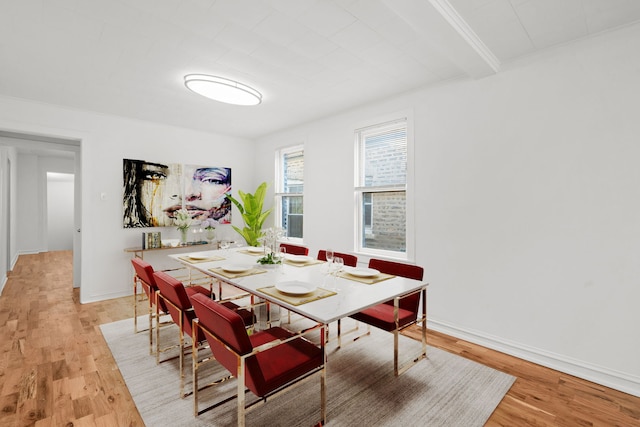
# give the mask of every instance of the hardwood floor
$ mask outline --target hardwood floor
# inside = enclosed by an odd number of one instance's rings
[[[70,252],[51,252],[34,255],[22,255],[12,272],[0,298],[0,426],[140,426],[144,425],[98,327],[101,324],[132,317],[131,298],[123,298],[88,304],[78,304],[78,290],[72,289],[72,258]],[[429,332],[429,344],[516,376],[517,380],[486,424],[492,426],[640,426],[640,398],[623,393],[435,332]],[[411,330],[407,335],[417,335],[417,330]]]
[[[0,426],[109,426],[140,426],[144,425],[120,373],[97,325],[132,317],[131,299],[125,298],[90,304],[79,305],[78,291],[72,288],[72,252],[50,252],[35,255],[24,255],[20,257],[5,286],[0,301]]]

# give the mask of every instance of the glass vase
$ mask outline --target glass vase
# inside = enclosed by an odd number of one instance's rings
[[[209,244],[211,244],[215,237],[215,229],[211,228],[212,229],[206,229],[206,239],[208,240]]]
[[[188,239],[188,228],[180,228],[180,244],[183,245],[187,245]]]

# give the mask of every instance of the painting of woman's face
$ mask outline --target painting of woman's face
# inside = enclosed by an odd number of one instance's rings
[[[231,223],[231,203],[225,196],[231,189],[231,168],[187,165],[154,163],[142,160],[124,159],[124,227],[165,227],[174,226],[175,212],[183,207],[188,210],[192,218],[197,221],[212,218],[223,224]]]
[[[184,206],[190,213],[193,219],[200,220],[208,218],[212,218],[222,223],[230,223],[230,218],[231,206],[230,201],[226,199],[225,195],[231,190],[231,168],[198,166],[190,165],[185,165],[184,170]]]

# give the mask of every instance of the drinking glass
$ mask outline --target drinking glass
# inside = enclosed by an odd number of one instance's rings
[[[279,247],[277,256],[278,256],[280,263],[279,268],[282,274],[284,274],[284,265],[286,257],[286,248],[284,247]]]
[[[328,266],[327,269],[328,272],[331,273],[333,258],[334,258],[334,254],[332,249],[327,249],[326,252],[326,258]]]
[[[330,283],[328,289],[335,292],[339,291],[337,286],[338,278],[338,274],[344,264],[342,257],[333,257],[333,260],[331,264],[329,264],[329,269],[328,280]]]
[[[335,265],[335,275],[338,276],[344,265],[344,261],[343,258],[339,257],[335,257],[333,258],[333,262]]]

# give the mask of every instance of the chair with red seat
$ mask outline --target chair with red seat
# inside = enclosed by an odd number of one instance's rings
[[[274,327],[249,335],[245,329],[241,317],[235,312],[215,301],[196,295],[192,299],[197,318],[193,323],[194,343],[200,333],[204,333],[215,359],[237,379],[238,425],[244,425],[246,409],[274,394],[286,387],[313,374],[320,373],[321,422],[324,426],[326,411],[325,378],[324,325],[318,324],[299,333],[293,333],[279,327]],[[203,363],[199,363],[197,356],[198,348],[194,345],[193,352],[194,416],[206,411],[199,411],[198,402],[198,370]],[[320,344],[316,345],[302,336],[317,330]],[[260,399],[246,405],[245,389],[249,390]],[[222,398],[214,407],[227,402],[230,398]]]
[[[307,256],[309,252],[309,248],[303,246],[286,243],[280,243],[280,248],[284,248],[287,254],[298,255]]]
[[[147,296],[148,306],[149,328],[148,327],[149,337],[150,354],[153,354],[153,320],[155,319],[159,327],[158,319],[155,315],[155,307],[157,303],[157,292],[158,288],[153,274],[154,270],[153,266],[138,257],[131,260],[135,272],[134,285],[134,332],[138,333],[137,324],[137,286],[139,283]],[[166,313],[168,308],[162,302],[158,312]]]
[[[336,252],[334,252],[334,257],[339,257],[343,259],[345,266],[356,267],[358,260],[357,256],[351,254]],[[326,254],[326,250],[319,250],[317,257],[317,259],[323,261],[327,261]]]
[[[157,317],[159,308],[164,303],[174,323],[178,324],[179,340],[179,345],[175,345],[160,349],[159,328],[156,328],[156,362],[160,364],[160,354],[179,346],[180,371],[180,396],[185,398],[184,389],[184,364],[185,342],[184,336],[192,337],[192,320],[196,317],[192,306],[191,299],[195,295],[201,295],[207,299],[211,299],[211,294],[207,289],[201,286],[195,286],[185,287],[182,282],[170,275],[164,272],[155,272],[154,277],[158,287],[156,313]],[[252,313],[246,310],[242,310],[242,318],[251,323],[253,318]],[[231,302],[224,302],[233,309],[239,309],[237,305]],[[196,343],[204,342],[204,335],[200,334],[197,338]]]
[[[351,318],[394,334],[394,375],[399,375],[419,360],[426,357],[426,307],[423,306],[422,315],[418,318],[419,305],[421,293],[426,293],[425,288],[366,309],[350,316]],[[400,331],[405,328],[422,321],[422,346],[421,353],[409,363],[402,368],[398,368],[398,341]],[[425,270],[419,266],[378,259],[371,259],[368,267],[384,273],[421,281]],[[423,298],[423,305],[426,305],[426,298]]]

